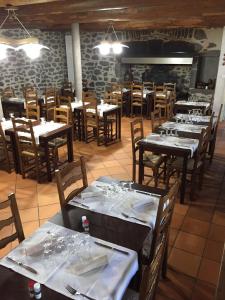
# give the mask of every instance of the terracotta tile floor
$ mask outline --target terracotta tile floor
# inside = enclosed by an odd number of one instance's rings
[[[203,188],[198,194],[197,200],[191,203],[189,200],[189,192],[187,189],[185,205],[176,204],[174,214],[171,226],[170,239],[170,248],[168,278],[160,283],[156,299],[159,300],[171,299],[178,300],[180,299],[205,300],[213,299],[217,281],[223,246],[225,239],[225,141],[225,122],[219,128],[216,151],[214,161],[207,169]],[[23,224],[25,235],[28,236],[36,229],[59,210],[59,203],[56,186],[55,182],[39,184],[35,181],[30,179],[23,180],[20,175],[13,173],[9,174],[0,170],[0,196],[1,200],[5,199],[10,192],[16,192],[17,200]],[[122,142],[108,147],[97,147],[95,142],[88,144],[74,141],[74,155],[84,155],[87,160],[87,171],[89,183],[102,175],[111,175],[125,180],[131,178],[131,170],[132,162],[131,158],[130,119],[123,118],[122,123]],[[13,245],[9,245],[6,249],[0,250],[0,256],[4,255],[13,247],[18,243],[14,242]],[[13,230],[10,226],[0,233],[0,238]],[[150,121],[145,121],[145,133],[149,132],[151,127]],[[0,217],[4,219],[10,213],[6,210]]]

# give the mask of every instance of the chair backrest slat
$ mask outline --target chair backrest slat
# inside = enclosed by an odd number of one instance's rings
[[[86,171],[84,157],[81,156],[78,160],[67,164],[63,169],[55,171],[56,178],[59,197],[61,207],[63,207],[67,204],[69,200],[88,186],[87,176]],[[70,193],[68,194],[70,195],[65,196],[65,191],[71,186],[77,182],[78,180],[82,180],[82,186],[79,188],[77,188]]]
[[[15,194],[14,195],[13,193],[8,196],[8,200],[5,201],[0,203],[0,210],[10,207],[12,216],[6,219],[2,220],[0,220],[0,230],[3,228],[12,224],[14,224],[16,232],[0,240],[0,249],[4,248],[7,244],[13,241],[17,238],[18,238],[19,242],[22,242],[23,241],[25,237],[24,236],[22,225],[20,218],[18,209],[16,201]]]

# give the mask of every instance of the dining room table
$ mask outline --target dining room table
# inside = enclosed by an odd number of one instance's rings
[[[29,299],[28,283],[31,279],[42,284],[41,290],[43,298],[49,300],[80,299],[80,296],[71,293],[71,287],[77,291],[83,293],[88,299],[97,300],[121,300],[128,285],[136,289],[139,289],[140,272],[142,262],[141,258],[150,250],[153,231],[154,217],[157,212],[157,204],[161,196],[165,195],[168,191],[128,182],[121,182],[111,177],[103,176],[89,186],[78,198],[73,199],[79,203],[68,202],[64,208],[8,254],[0,262],[0,286],[1,300]],[[109,213],[110,206],[115,198],[115,194],[119,194],[118,187],[123,195],[129,192],[126,200],[132,207],[132,213],[144,219],[143,211],[147,209],[153,213],[145,214],[145,222],[131,218],[127,218],[121,215],[120,209],[124,202],[119,205],[121,198],[117,202],[118,212],[114,206],[113,213]],[[99,201],[104,197],[104,201],[109,202],[108,209],[101,211],[96,205],[94,192],[102,192]],[[89,222],[89,229],[88,234],[84,232],[82,225],[82,216],[86,216]],[[108,187],[110,191],[107,195],[103,196],[102,189]],[[137,203],[138,195],[142,205]],[[23,264],[18,265],[18,261]]]
[[[61,124],[63,123],[57,123],[53,121],[48,122],[44,121],[42,122],[33,120],[33,128],[35,140],[37,145],[40,145],[43,149],[45,153],[46,160],[47,176],[48,181],[52,181],[52,174],[50,156],[50,149],[49,142],[57,138],[66,136],[67,141],[66,146],[67,144],[67,158],[69,162],[73,160],[73,130],[71,125]],[[7,120],[2,122],[2,126],[6,137],[9,137],[12,146],[12,150],[15,172],[20,174],[19,152],[16,140],[15,132],[13,128],[12,122],[11,120]],[[25,119],[27,118],[22,118]]]
[[[187,167],[188,159],[194,157],[198,147],[199,142],[198,138],[194,138],[179,136],[175,134],[165,134],[161,133],[152,133],[148,135],[144,138],[138,142],[139,150],[139,176],[138,183],[143,185],[144,177],[144,166],[143,159],[145,151],[148,151],[159,154],[164,154],[169,156],[174,156],[183,158],[181,183],[180,190],[180,203],[183,204],[184,202],[186,186]]]
[[[121,140],[121,108],[117,105],[110,104],[104,103],[100,103],[102,104],[98,104],[97,108],[99,116],[100,117],[101,117],[103,121],[104,131],[104,145],[107,146],[111,144]],[[84,140],[84,122],[83,109],[83,105],[85,105],[89,103],[87,102],[83,103],[82,101],[71,102],[71,106],[74,116],[75,121],[76,119],[77,125],[78,139],[80,140]],[[110,117],[114,117],[115,121],[115,132],[114,136],[109,139],[107,137],[107,129],[108,121]]]
[[[202,112],[204,114],[202,115],[207,115],[210,110],[211,106],[211,105],[209,102],[195,101],[179,100],[174,103],[174,114],[181,113],[187,113],[192,110],[198,110]]]

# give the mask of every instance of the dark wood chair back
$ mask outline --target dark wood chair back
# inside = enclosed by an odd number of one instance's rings
[[[68,125],[69,125],[70,121],[70,111],[69,107],[54,107],[54,121],[60,123],[64,123]]]
[[[171,221],[175,203],[176,197],[178,193],[179,185],[179,181],[176,181],[169,191],[165,196],[160,198],[157,214],[155,226],[153,232],[153,237],[152,241],[150,254],[149,259],[149,264],[143,266],[143,274],[141,283],[140,294],[140,299],[143,300],[150,299],[154,299],[156,288],[158,283],[162,265],[163,261],[165,258],[167,249],[169,233],[169,228]]]
[[[5,98],[15,97],[15,93],[13,88],[11,87],[7,87],[3,89],[2,96],[3,100]]]
[[[1,163],[4,162],[6,163],[6,167],[8,172],[10,173],[11,171],[10,161],[9,154],[8,150],[7,141],[5,137],[5,134],[1,124],[1,121],[0,124],[0,161]]]
[[[38,106],[38,98],[37,89],[34,87],[28,87],[24,89],[24,93],[25,101],[26,106]]]
[[[89,98],[90,100],[91,98],[94,99],[96,99],[96,95],[95,91],[85,91],[87,92],[83,92],[82,95],[82,101],[83,101],[87,102]]]
[[[77,195],[88,186],[87,176],[86,171],[84,157],[82,156],[76,161],[68,163],[65,167],[60,170],[56,170],[55,172],[56,178],[59,197],[61,207],[64,207],[71,199]],[[66,196],[66,192],[67,188],[69,190],[73,184],[76,184],[81,179],[82,183],[81,187],[77,187]]]
[[[143,120],[142,118],[137,118],[139,119],[136,119],[130,123],[131,127],[131,134],[132,148],[132,152],[133,162],[135,163],[137,162],[136,153],[139,149],[138,142],[142,139],[144,138]]]
[[[48,109],[56,106],[56,103],[57,93],[55,88],[46,88],[45,93],[45,100],[46,110],[48,110]]]
[[[160,108],[156,108],[152,113],[151,111],[151,122],[152,132],[154,132],[161,124],[165,122],[165,118],[161,116],[161,110]]]
[[[6,208],[10,207],[12,216],[6,219],[0,220],[0,230],[1,230],[5,227],[14,224],[15,228],[15,233],[11,234],[11,235],[4,238],[0,239],[0,249],[4,248],[6,246],[11,242],[12,242],[17,239],[21,242],[25,239],[21,221],[16,201],[15,194],[13,193],[9,195],[7,200],[3,202],[0,202],[0,210],[6,209]]]
[[[164,83],[163,85],[166,89],[168,91],[176,92],[176,83]]]
[[[31,120],[26,121],[26,120],[12,118],[13,127],[15,134],[16,141],[18,150],[20,166],[22,175],[24,179],[26,171],[28,170],[30,165],[29,160],[33,160],[37,163],[35,164],[38,165],[38,149],[36,143],[33,129],[33,125]]]
[[[38,105],[27,105],[26,108],[26,118],[31,119],[41,120],[40,119],[40,106]]]
[[[155,83],[153,82],[143,82],[143,88],[149,90],[149,91],[153,91],[155,86]]]

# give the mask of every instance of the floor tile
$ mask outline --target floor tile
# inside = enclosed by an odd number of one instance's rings
[[[173,269],[182,273],[189,276],[196,277],[197,275],[201,260],[201,257],[184,251],[179,249],[173,248],[170,255],[168,262],[169,264]]]
[[[178,232],[178,230],[173,228],[170,228],[169,233],[169,245],[172,246],[173,246],[174,243],[176,239]]]
[[[210,223],[208,222],[202,221],[188,217],[185,217],[184,221],[182,225],[181,230],[186,232],[198,235],[203,237],[207,237],[210,227]]]
[[[225,242],[225,227],[223,226],[218,225],[214,224],[212,224],[210,228],[209,234],[208,237],[209,239],[221,242]]]
[[[189,208],[189,207],[188,205],[176,203],[174,208],[174,212],[181,215],[185,216]]]
[[[222,242],[218,242],[210,240],[207,240],[206,245],[203,256],[208,259],[213,260],[220,263],[221,261],[223,250],[224,244]]]
[[[171,299],[176,300],[191,299],[192,293],[195,283],[195,279],[170,269],[168,269],[167,276],[166,280],[161,280],[159,286],[159,290],[160,294],[164,296],[168,296],[170,300]]]
[[[181,232],[179,232],[174,245],[177,248],[182,249],[193,254],[195,254],[199,256],[202,256],[204,249],[206,241],[205,239],[199,236],[180,231]]]
[[[215,287],[212,285],[203,281],[199,280],[196,283],[195,287],[193,291],[192,298],[192,300],[214,300],[215,298]]]
[[[39,218],[42,219],[50,218],[60,210],[60,205],[59,203],[57,204],[53,204],[44,206],[40,206],[39,209]]]
[[[213,216],[212,223],[219,225],[225,226],[225,212],[217,211],[215,211]]]
[[[171,224],[171,228],[177,229],[181,229],[180,228],[182,225],[184,218],[184,216],[176,213],[174,213],[172,219]]]
[[[192,205],[189,209],[187,213],[187,217],[189,217],[203,221],[210,221],[212,218],[213,213],[213,209],[209,207],[195,206]]]
[[[207,282],[211,284],[216,285],[218,281],[219,272],[220,268],[220,264],[214,261],[203,258],[201,262],[201,263],[198,276],[199,279]]]
[[[21,220],[23,223],[33,221],[37,221],[39,217],[38,212],[38,208],[36,207],[37,208],[23,209],[19,211],[20,213]]]

